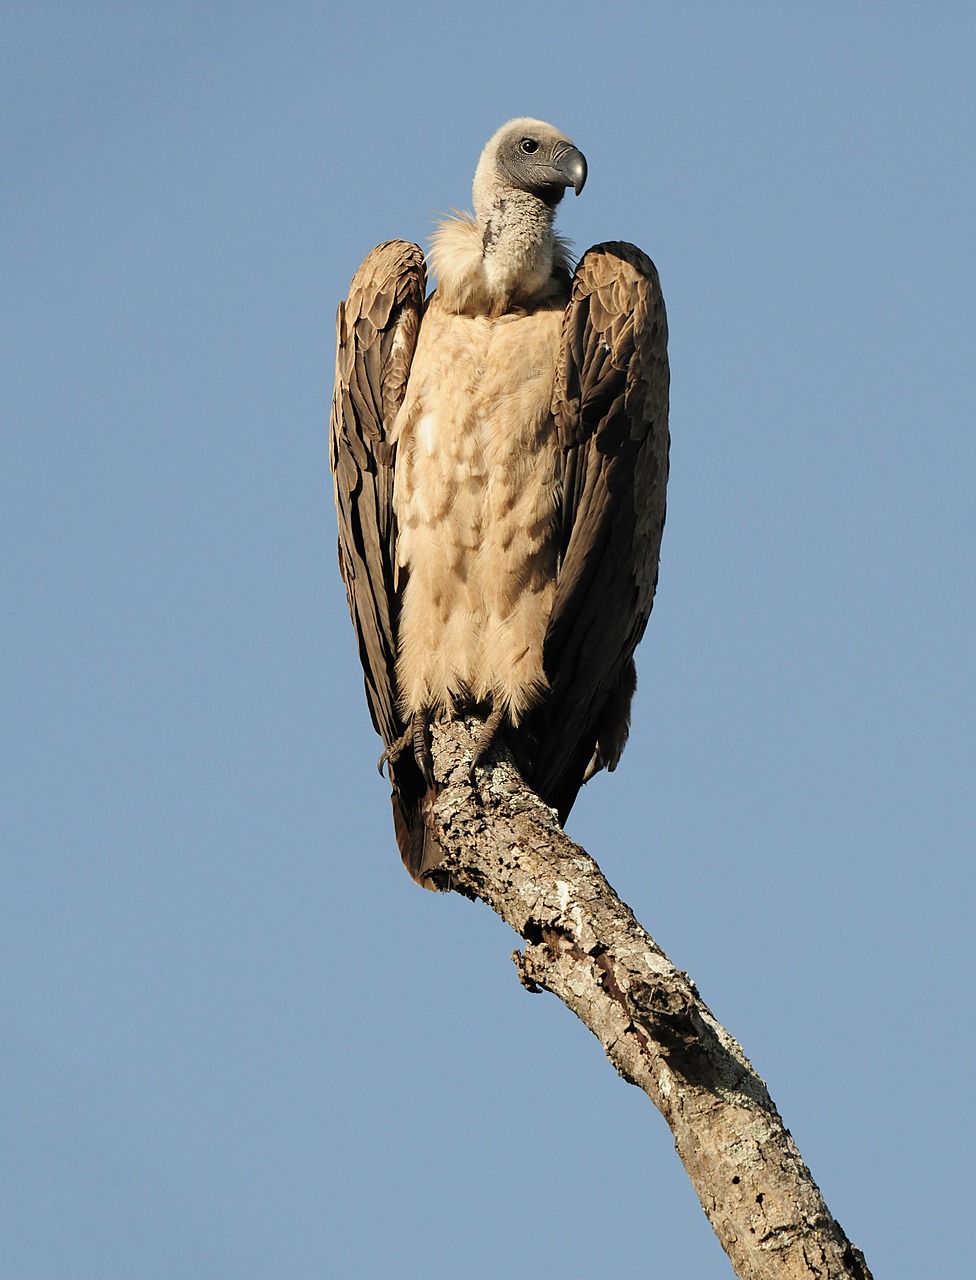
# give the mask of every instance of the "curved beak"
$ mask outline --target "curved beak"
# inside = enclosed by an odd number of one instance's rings
[[[587,165],[584,155],[574,146],[569,142],[559,144],[552,155],[557,171],[563,176],[566,186],[572,186],[576,195],[580,194],[585,184],[587,173]]]

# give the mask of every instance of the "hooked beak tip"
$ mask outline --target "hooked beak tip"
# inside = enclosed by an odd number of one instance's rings
[[[564,148],[557,157],[556,162],[558,168],[565,178],[567,186],[572,186],[577,197],[582,191],[587,177],[587,164],[584,156],[573,144],[565,144]]]

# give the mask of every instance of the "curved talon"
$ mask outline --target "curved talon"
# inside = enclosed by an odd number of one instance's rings
[[[409,725],[402,735],[382,753],[377,762],[378,773],[383,777],[383,767],[388,763],[392,764],[396,762],[412,738],[413,730]]]

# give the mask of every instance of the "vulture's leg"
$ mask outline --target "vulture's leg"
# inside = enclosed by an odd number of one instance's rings
[[[477,765],[490,749],[496,736],[504,715],[504,704],[495,706],[493,702],[492,711],[482,727],[472,752],[472,760],[469,771],[469,778],[474,782],[474,772]]]
[[[430,710],[414,712],[403,734],[381,754],[377,762],[377,767],[382,777],[384,765],[395,763],[408,747],[412,747],[416,762],[428,786],[434,785],[433,765],[429,739]]]

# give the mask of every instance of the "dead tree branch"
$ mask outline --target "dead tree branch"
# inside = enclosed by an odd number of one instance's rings
[[[863,1256],[831,1215],[763,1083],[732,1036],[715,1020],[688,976],[675,968],[603,877],[595,862],[566,836],[553,813],[528,789],[509,758],[477,771],[476,788],[469,781],[471,734],[462,722],[434,726],[434,769],[442,790],[432,813],[445,856],[442,886],[485,902],[526,940],[525,950],[514,954],[521,981],[531,990],[546,989],[560,998],[598,1038],[617,1071],[647,1094],[673,1130],[676,1148],[711,1223],[740,1280],[872,1280]]]

